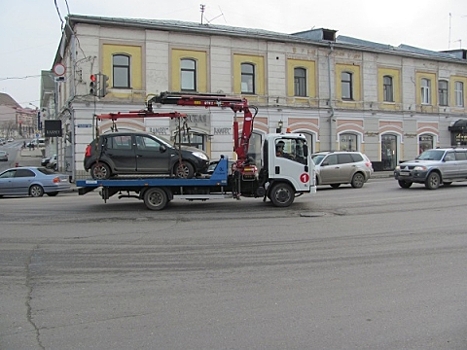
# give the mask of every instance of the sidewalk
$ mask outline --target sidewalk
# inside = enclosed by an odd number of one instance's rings
[[[41,162],[43,157],[42,150],[37,148],[33,150],[27,149],[21,149],[15,160],[15,164],[17,162],[18,166],[41,166]]]

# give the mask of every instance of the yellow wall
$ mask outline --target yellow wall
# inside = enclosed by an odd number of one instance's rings
[[[130,58],[130,89],[137,90],[142,90],[143,88],[142,52],[142,47],[140,46],[121,45],[109,44],[102,44],[102,73],[109,77],[109,87],[111,90],[113,86],[112,61],[113,55],[120,54],[128,55]],[[117,88],[111,91],[113,95],[119,95]]]
[[[170,83],[172,91],[181,91],[181,69],[180,65],[181,59],[192,59],[196,61],[196,74],[197,92],[208,92],[207,71],[207,52],[205,51],[184,50],[180,49],[172,49],[171,54],[171,81]]]
[[[349,64],[336,64],[336,74],[335,78],[336,82],[336,98],[338,101],[337,105],[341,107],[350,108],[348,107],[355,108],[360,107],[361,95],[361,69],[359,65]],[[347,72],[352,73],[353,83],[353,100],[342,100],[342,92],[341,75],[343,72]]]
[[[233,65],[233,90],[235,94],[241,94],[241,63],[249,63],[255,65],[255,95],[265,95],[265,77],[264,56],[258,56],[239,54],[234,54]]]
[[[401,101],[401,73],[399,69],[385,68],[378,68],[378,100],[380,103],[380,108],[384,109],[393,110],[399,109]],[[383,76],[388,76],[392,77],[393,85],[393,93],[394,101],[390,102],[384,101],[383,96],[384,98],[384,81]]]
[[[415,76],[416,80],[416,89],[415,93],[416,97],[416,103],[417,105],[421,105],[421,81],[422,79],[426,79],[430,80],[430,89],[431,101],[430,105],[435,106],[438,104],[437,100],[438,86],[437,82],[436,75],[435,73],[421,72],[416,72]]]
[[[306,83],[307,85],[307,98],[309,97],[313,98],[316,97],[316,79],[315,62],[313,61],[292,59],[287,59],[287,71],[288,75],[287,86],[287,94],[290,98],[294,96],[294,68],[302,68],[306,69],[307,73]],[[297,96],[295,97],[298,99],[301,97]]]

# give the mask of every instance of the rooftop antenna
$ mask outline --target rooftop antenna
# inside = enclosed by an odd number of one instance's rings
[[[200,3],[201,18],[201,26],[203,23],[204,12],[206,5],[202,4],[201,5]]]

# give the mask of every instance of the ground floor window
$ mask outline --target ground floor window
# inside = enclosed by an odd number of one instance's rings
[[[358,146],[357,141],[358,140],[357,135],[349,133],[342,133],[344,134],[340,134],[339,138],[340,142],[339,141],[340,146],[339,146],[341,151],[356,151],[358,150]]]
[[[177,135],[176,134],[175,139],[176,144],[181,143],[179,144],[186,145],[200,149],[204,151],[206,151],[206,137],[207,135],[199,133],[190,133],[188,134]]]
[[[435,148],[434,147],[433,141],[434,139],[432,135],[425,134],[421,134],[423,135],[419,135],[419,154],[429,149]]]
[[[381,157],[383,170],[392,170],[396,167],[397,163],[397,136],[392,134],[384,134],[381,138]]]

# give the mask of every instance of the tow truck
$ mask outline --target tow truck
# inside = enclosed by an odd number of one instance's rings
[[[176,112],[166,113],[155,113],[153,107],[154,102],[161,105],[194,106],[209,108],[230,108],[234,112],[233,127],[234,145],[233,149],[237,157],[230,168],[227,156],[221,156],[212,174],[201,174],[195,178],[153,177],[114,178],[103,180],[88,179],[76,181],[80,196],[99,188],[101,197],[105,202],[111,197],[118,194],[118,198],[130,197],[142,200],[149,210],[162,210],[174,199],[199,200],[204,201],[209,199],[250,197],[268,199],[277,207],[289,207],[294,201],[295,197],[308,193],[316,193],[314,166],[309,153],[306,137],[301,133],[278,132],[265,135],[261,152],[262,159],[261,164],[257,164],[248,156],[249,143],[253,130],[254,119],[258,112],[258,107],[248,105],[247,99],[218,94],[186,94],[170,92],[164,92],[148,100],[144,110],[96,115],[96,120],[111,120],[115,122],[121,118],[158,118],[162,117],[179,118],[186,118],[185,114]],[[278,156],[276,149],[277,143],[282,143],[288,152],[288,157]],[[243,112],[243,122],[241,132],[237,113]]]

